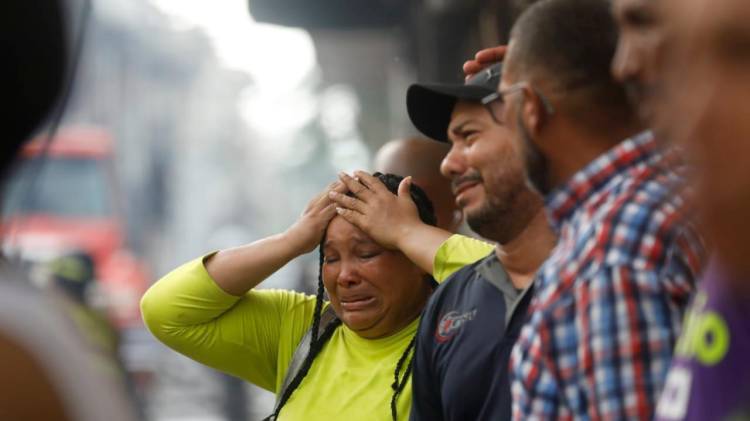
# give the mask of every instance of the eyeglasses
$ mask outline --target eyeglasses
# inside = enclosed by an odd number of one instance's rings
[[[480,102],[488,111],[493,119],[497,124],[501,124],[501,119],[497,116],[493,103],[497,102],[504,103],[504,98],[505,96],[527,87],[538,96],[546,113],[550,116],[554,114],[554,108],[544,95],[533,87],[529,86],[527,82],[520,82],[515,84],[514,84],[507,88],[490,94],[482,98]]]

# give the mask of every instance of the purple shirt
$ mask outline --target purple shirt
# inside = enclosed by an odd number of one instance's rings
[[[733,295],[727,286],[729,277],[714,261],[708,270],[693,302],[685,323],[685,328],[676,348],[672,365],[657,410],[657,421],[688,421],[750,419],[750,297]]]

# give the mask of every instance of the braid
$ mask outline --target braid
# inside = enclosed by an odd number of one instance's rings
[[[288,388],[284,392],[280,399],[276,409],[272,415],[266,419],[271,420],[275,420],[283,407],[288,400],[307,374],[315,358],[320,351],[330,338],[337,327],[341,324],[341,320],[336,318],[327,326],[323,333],[318,336],[324,298],[324,285],[322,279],[322,269],[324,258],[322,246],[319,249],[319,263],[318,286],[316,297],[316,302],[311,330],[311,338],[309,351],[298,373],[290,383]]]
[[[394,392],[393,393],[391,401],[391,413],[393,421],[397,421],[397,401],[400,394],[405,387],[411,373],[413,365],[413,356],[409,360],[407,367],[401,380],[399,380],[399,375],[407,358],[415,344],[416,335],[412,337],[412,338],[404,352],[397,363],[394,373],[394,382],[391,386]]]
[[[313,345],[317,341],[319,333],[320,318],[321,316],[324,297],[324,286],[322,276],[322,269],[324,262],[324,254],[322,245],[325,241],[325,235],[319,248],[319,264],[318,281],[316,297],[316,302],[314,312],[312,328],[311,332],[312,332],[310,345],[312,350]]]
[[[325,234],[319,246],[319,267],[317,291],[312,324],[310,330],[311,336],[310,349],[297,374],[280,397],[276,410],[265,420],[275,420],[283,407],[307,374],[315,358],[330,338],[337,327],[341,325],[341,320],[337,317],[327,325],[322,333],[319,332],[325,291],[322,274],[324,262],[323,244],[325,243]],[[413,355],[409,358],[415,346],[416,334],[410,341],[397,363],[394,373],[394,381],[391,386],[393,393],[391,400],[391,413],[393,421],[397,421],[397,404],[398,398],[403,391],[411,375],[413,366]],[[431,202],[422,189],[415,185],[411,185],[410,195],[416,206],[421,220],[427,224],[434,226],[436,220]],[[392,194],[397,194],[398,186],[403,178],[392,174],[374,173],[375,177],[379,178]],[[434,279],[428,275],[428,279],[435,283]],[[399,378],[403,369],[403,376]]]

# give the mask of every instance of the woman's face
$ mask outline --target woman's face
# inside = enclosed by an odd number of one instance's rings
[[[337,216],[332,220],[327,229],[326,240],[323,246],[325,261],[323,267],[323,281],[336,314],[347,326],[364,338],[373,339],[390,335],[405,327],[419,315],[429,295],[431,288],[423,272],[400,252],[386,249],[376,243],[363,232],[342,218]]]

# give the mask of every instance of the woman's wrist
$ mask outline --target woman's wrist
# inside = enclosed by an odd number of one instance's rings
[[[300,232],[293,226],[283,232],[274,236],[276,241],[279,241],[281,247],[290,260],[308,253],[314,249],[318,242],[314,243],[308,239],[309,235]]]

